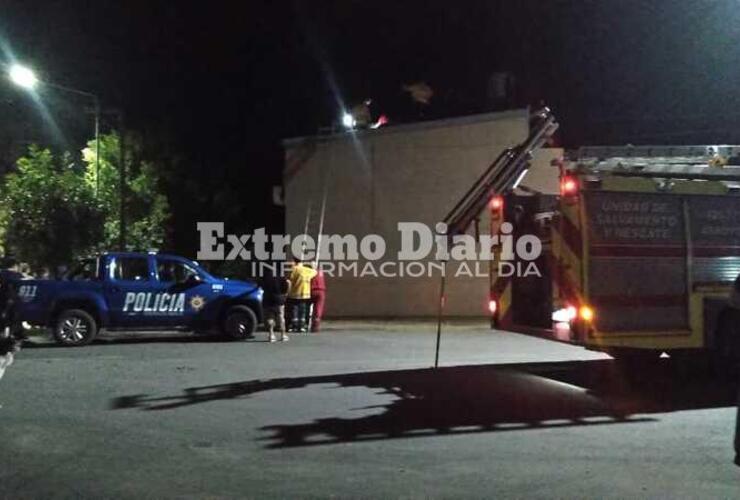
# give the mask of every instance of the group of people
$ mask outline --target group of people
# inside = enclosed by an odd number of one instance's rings
[[[262,286],[264,291],[263,302],[265,317],[265,323],[268,329],[270,342],[277,342],[276,331],[280,334],[280,340],[285,341],[289,340],[288,332],[303,333],[310,331],[315,333],[319,332],[323,315],[326,291],[326,286],[323,273],[320,269],[315,269],[305,262],[295,259],[290,275],[286,277],[269,272],[263,277]]]

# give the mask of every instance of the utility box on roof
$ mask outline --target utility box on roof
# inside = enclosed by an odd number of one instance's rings
[[[388,127],[375,130],[352,131],[340,134],[289,139],[284,142],[286,157],[284,176],[287,234],[295,235],[305,232],[307,213],[311,213],[307,232],[314,236],[318,231],[318,218],[323,197],[326,192],[326,207],[323,234],[355,235],[358,239],[371,234],[381,235],[387,244],[384,260],[393,261],[400,247],[399,222],[420,222],[433,228],[466,192],[469,187],[504,149],[520,143],[529,134],[528,110],[518,110]],[[440,278],[433,276],[357,277],[345,275],[327,277],[327,315],[333,317],[433,317],[437,311]],[[477,276],[461,276],[448,280],[446,314],[451,316],[484,317],[487,313],[489,288],[488,263],[482,262]],[[556,192],[558,188],[558,171],[550,165],[551,159],[562,155],[562,150],[541,150],[535,157],[523,185]],[[487,214],[483,214],[480,225],[484,233],[490,226]]]

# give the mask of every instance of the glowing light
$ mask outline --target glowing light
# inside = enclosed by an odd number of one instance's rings
[[[512,186],[512,189],[516,189],[527,174],[528,173],[528,169],[525,169],[519,176],[515,182]]]
[[[352,114],[348,113],[344,113],[343,117],[342,118],[342,124],[347,128],[354,128],[356,124],[356,122]]]
[[[586,322],[590,322],[592,321],[594,317],[594,313],[593,309],[587,306],[581,306],[579,313],[581,319]]]
[[[21,87],[28,89],[33,89],[39,81],[31,69],[20,65],[14,65],[9,69],[8,75],[12,82]]]
[[[577,193],[578,187],[578,182],[574,178],[570,177],[565,177],[561,182],[561,195],[572,195]]]
[[[490,300],[488,306],[489,311],[491,314],[495,314],[497,310],[497,302],[494,300]]]
[[[552,321],[556,323],[569,323],[575,319],[576,319],[578,313],[576,307],[570,305],[563,308],[557,310],[553,312],[552,317]]]
[[[576,307],[571,305],[566,307],[566,311],[569,322],[570,321],[574,320],[577,316],[577,311]]]
[[[504,202],[503,197],[499,196],[494,196],[491,200],[490,205],[492,210],[500,210],[503,206]]]
[[[369,127],[372,129],[376,129],[387,124],[388,120],[387,116],[383,114],[384,115],[380,115],[380,116],[376,122]]]

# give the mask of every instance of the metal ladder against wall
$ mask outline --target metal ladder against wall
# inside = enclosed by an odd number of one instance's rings
[[[448,238],[465,232],[473,221],[478,217],[493,196],[503,194],[516,187],[528,170],[530,161],[534,152],[538,149],[552,136],[559,126],[549,108],[543,108],[530,116],[530,131],[526,140],[518,145],[504,150],[479,178],[443,220],[448,228]]]
[[[307,206],[303,232],[303,238],[302,249],[300,257],[301,261],[304,261],[306,256],[306,243],[307,237],[313,237],[315,245],[315,256],[311,260],[315,268],[321,259],[320,249],[326,209],[327,193],[326,185],[324,185],[322,195],[319,206],[314,206],[314,200],[310,199]]]

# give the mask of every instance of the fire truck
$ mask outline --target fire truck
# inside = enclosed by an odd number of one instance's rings
[[[664,352],[676,355],[705,350],[728,357],[740,359],[740,326],[728,303],[733,283],[740,273],[740,145],[583,147],[554,163],[561,184],[559,195],[545,194],[519,188],[518,182],[527,168],[527,159],[558,127],[548,109],[535,115],[530,136],[525,143],[504,153],[446,219],[452,230],[460,232],[476,217],[474,213],[485,201],[491,213],[492,234],[500,233],[502,225],[509,222],[514,238],[527,234],[537,234],[544,249],[535,261],[540,275],[506,276],[497,274],[495,266],[491,266],[490,308],[494,328],[535,333],[612,354],[616,357],[656,356]]]

